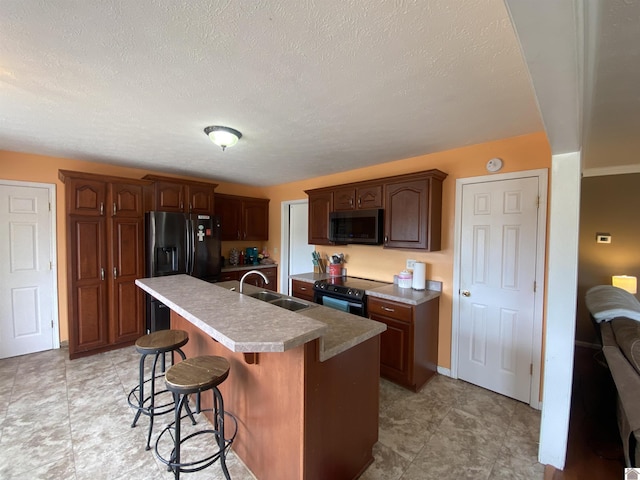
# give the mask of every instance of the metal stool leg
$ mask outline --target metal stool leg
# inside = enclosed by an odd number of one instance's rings
[[[222,396],[218,388],[214,386],[212,390],[213,392],[214,424],[214,428],[216,431],[216,438],[219,450],[220,450],[220,455],[219,459],[221,468],[227,480],[231,480],[231,478],[226,463],[226,448],[225,441],[224,418],[224,404]]]
[[[138,392],[139,396],[138,401],[138,408],[136,414],[132,423],[131,428],[135,427],[140,416],[142,412],[144,399],[144,365],[147,354],[142,354],[140,359],[139,366],[139,385]]]

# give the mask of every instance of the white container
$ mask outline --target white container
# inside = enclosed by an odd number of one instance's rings
[[[412,288],[415,290],[425,290],[426,282],[426,264],[421,262],[415,262],[413,272]]]
[[[412,275],[409,271],[403,270],[398,276],[398,286],[401,288],[411,288],[412,286]]]

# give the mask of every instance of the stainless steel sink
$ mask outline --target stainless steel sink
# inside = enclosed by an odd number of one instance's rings
[[[264,301],[269,302],[275,300],[277,300],[281,298],[281,296],[267,291],[262,291],[260,292],[248,294],[248,296]]]
[[[309,307],[309,304],[288,298],[281,298],[270,302],[268,302],[272,304],[291,311],[295,311],[307,308]]]

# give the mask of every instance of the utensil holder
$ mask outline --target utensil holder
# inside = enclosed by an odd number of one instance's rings
[[[342,275],[342,265],[340,264],[329,264],[329,272],[330,276],[335,277],[343,276]]]

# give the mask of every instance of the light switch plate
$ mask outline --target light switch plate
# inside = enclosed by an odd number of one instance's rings
[[[596,235],[596,239],[597,243],[601,243],[610,244],[611,242],[611,235],[608,233],[597,233]]]
[[[412,259],[407,259],[406,262],[406,269],[409,270],[413,270],[416,260]]]

